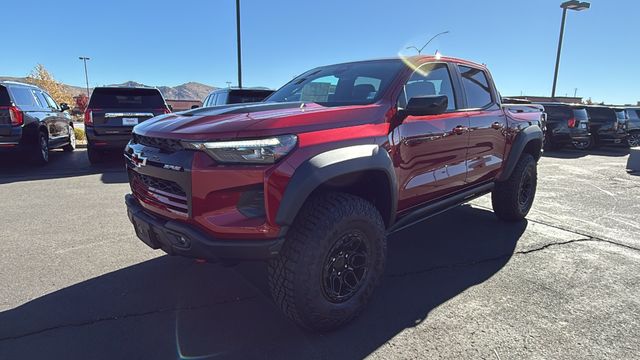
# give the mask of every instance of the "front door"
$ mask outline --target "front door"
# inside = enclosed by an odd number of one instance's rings
[[[404,211],[465,187],[467,148],[469,140],[469,119],[466,113],[459,110],[456,102],[456,98],[449,67],[446,63],[429,63],[421,66],[415,71],[405,85],[398,101],[399,110],[405,107],[410,98],[417,96],[436,95],[446,95],[448,99],[448,107],[445,114],[425,116],[408,116],[393,131],[391,135],[393,147],[392,155],[399,184],[399,210]]]

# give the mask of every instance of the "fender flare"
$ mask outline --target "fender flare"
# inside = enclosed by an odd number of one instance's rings
[[[516,136],[503,170],[497,180],[500,181],[506,181],[510,177],[527,145],[533,141],[540,141],[541,146],[541,150],[544,136],[542,131],[538,125],[531,125],[526,128],[521,130]],[[538,156],[536,160],[540,157]]]
[[[367,145],[356,145],[332,150],[318,154],[302,163],[295,171],[286,188],[276,216],[276,224],[287,227],[293,224],[296,216],[311,193],[324,183],[335,177],[363,171],[381,171],[386,174],[389,186],[391,205],[389,215],[385,222],[389,227],[394,223],[397,206],[397,181],[392,160],[387,152],[376,145],[371,144]]]

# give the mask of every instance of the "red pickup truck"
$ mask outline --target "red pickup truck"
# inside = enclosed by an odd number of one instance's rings
[[[496,216],[509,222],[523,219],[532,205],[536,188],[536,166],[542,150],[541,112],[519,112],[503,104],[486,67],[460,59],[423,56],[406,59],[386,59],[347,63],[316,68],[299,75],[261,103],[220,106],[158,116],[135,127],[125,153],[132,194],[125,196],[129,217],[139,238],[152,248],[171,254],[208,260],[268,260],[270,286],[274,300],[289,317],[302,326],[319,331],[332,330],[352,320],[364,307],[382,276],[385,263],[387,234],[490,192]]]

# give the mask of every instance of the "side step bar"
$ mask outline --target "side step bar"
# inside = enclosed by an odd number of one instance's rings
[[[494,188],[494,183],[491,182],[462,192],[438,201],[426,205],[415,210],[399,219],[392,227],[388,229],[387,233],[390,234],[397,232],[432,217],[442,213],[450,209],[460,205],[466,202],[489,193]]]

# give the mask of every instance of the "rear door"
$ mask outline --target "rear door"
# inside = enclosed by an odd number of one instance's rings
[[[465,65],[458,65],[463,90],[466,115],[469,117],[469,137],[467,171],[466,183],[473,184],[493,179],[502,167],[505,153],[507,124],[506,115],[498,103],[498,95],[493,87],[493,83],[488,73],[483,69]]]
[[[134,126],[155,116],[168,112],[166,104],[158,89],[125,88],[95,88],[88,106],[88,111],[91,111],[95,133],[99,135],[123,135],[130,134]]]

